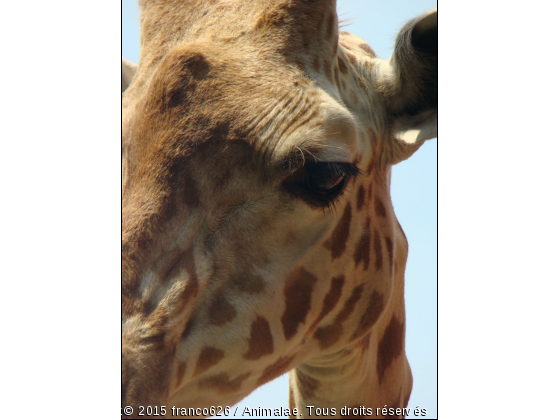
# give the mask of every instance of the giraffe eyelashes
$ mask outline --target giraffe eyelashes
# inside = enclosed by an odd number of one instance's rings
[[[337,199],[342,195],[349,180],[353,179],[359,175],[360,171],[354,164],[348,163],[315,162],[313,163],[307,163],[301,168],[294,172],[289,178],[285,180],[283,185],[286,190],[292,195],[303,200],[312,207],[325,209],[334,205]]]

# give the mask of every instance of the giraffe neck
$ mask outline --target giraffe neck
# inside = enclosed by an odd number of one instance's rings
[[[393,292],[388,306],[373,329],[359,341],[334,353],[315,357],[302,364],[290,372],[290,407],[298,409],[298,414],[302,413],[304,418],[316,416],[315,410],[336,409],[336,416],[347,415],[365,417],[384,417],[387,413],[382,413],[382,408],[404,409],[407,405],[412,388],[412,376],[410,367],[404,351],[405,335],[404,278],[404,267],[395,266],[395,276]],[[353,410],[345,413],[342,409]],[[326,412],[320,411],[322,417]]]

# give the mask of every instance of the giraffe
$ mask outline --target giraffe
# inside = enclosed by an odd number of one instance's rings
[[[335,0],[191,1],[141,1],[141,54],[139,66],[123,61],[122,169],[122,406],[167,407],[167,416],[173,417],[170,407],[231,406],[264,383],[290,371],[290,406],[307,418],[315,415],[306,406],[340,409],[344,407],[406,407],[412,387],[412,376],[405,352],[404,272],[409,245],[394,213],[389,191],[391,166],[411,156],[426,141],[437,136],[437,10],[429,12],[407,23],[398,35],[393,58],[382,61],[361,38],[339,31]]]

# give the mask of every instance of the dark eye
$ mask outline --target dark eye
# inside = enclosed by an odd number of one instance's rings
[[[284,187],[293,195],[305,201],[313,207],[319,207],[323,208],[328,207],[333,204],[338,197],[343,193],[348,181],[358,175],[360,171],[355,165],[346,163],[328,163],[316,162],[314,163],[306,163],[305,166],[294,172],[284,183]]]
[[[304,175],[306,184],[310,191],[322,195],[327,196],[333,194],[335,194],[344,187],[346,176],[338,173],[331,174],[321,170],[317,170],[317,165],[314,166],[316,167],[306,171]]]

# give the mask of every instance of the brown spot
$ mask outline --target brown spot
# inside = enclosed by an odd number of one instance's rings
[[[333,232],[331,239],[331,249],[332,259],[334,260],[342,255],[346,248],[346,243],[349,237],[350,225],[352,218],[352,211],[350,203],[348,203],[345,209],[344,213]]]
[[[323,349],[327,348],[331,346],[339,340],[343,332],[342,325],[337,323],[323,327],[319,327],[315,332],[314,336],[319,342],[319,346]]]
[[[319,342],[320,347],[323,349],[328,348],[338,341],[343,331],[342,324],[350,315],[354,310],[356,304],[360,299],[364,286],[360,285],[353,290],[352,294],[345,303],[343,308],[337,316],[333,324],[323,327],[319,327],[315,332],[314,336]]]
[[[383,336],[378,345],[377,372],[378,372],[379,382],[382,383],[386,369],[390,366],[390,364],[400,356],[403,351],[404,327],[403,323],[399,322],[395,316],[393,316],[385,331]]]
[[[373,240],[374,246],[374,251],[376,259],[376,269],[379,270],[382,268],[383,264],[383,257],[381,240],[378,232],[377,229],[374,229],[374,236]]]
[[[389,257],[389,266],[391,267],[393,266],[394,258],[394,253],[393,242],[391,238],[387,237],[385,239],[388,253]]]
[[[179,387],[184,377],[186,371],[187,365],[187,364],[183,362],[179,364],[177,371],[177,376],[176,387]]]
[[[338,61],[338,67],[343,74],[346,74],[348,71],[348,69],[343,59],[339,56],[337,57]]]
[[[352,294],[345,303],[344,307],[338,315],[335,321],[337,323],[341,323],[345,321],[351,314],[354,310],[356,304],[361,297],[363,290],[364,284],[358,286],[354,289]]]
[[[357,268],[360,263],[363,262],[363,269],[367,270],[369,266],[370,259],[371,237],[369,229],[366,229],[356,247],[354,255],[355,267]]]
[[[286,372],[289,368],[295,356],[285,356],[279,358],[276,362],[266,367],[263,373],[259,379],[258,378],[257,385],[259,386],[281,375]]]
[[[234,379],[230,380],[229,375],[225,373],[221,373],[207,378],[202,379],[199,383],[199,388],[204,389],[213,389],[218,391],[224,394],[228,394],[236,392],[240,390],[242,384],[250,375],[250,373],[243,374]]]
[[[268,354],[272,354],[274,349],[272,333],[268,321],[259,315],[256,320],[252,323],[250,337],[248,341],[249,343],[249,349],[243,356],[244,359],[251,360],[256,360]]]
[[[209,320],[211,325],[217,325],[219,326],[231,321],[237,316],[237,312],[234,306],[230,304],[221,292],[214,300],[211,305],[209,309],[208,314]]]
[[[363,185],[360,185],[357,196],[357,209],[358,211],[361,210],[364,204],[365,192]]]
[[[232,279],[232,284],[239,290],[243,292],[251,294],[255,294],[262,293],[265,288],[265,283],[262,277],[254,273],[249,272],[245,275],[240,275]]]
[[[352,339],[358,338],[365,334],[377,321],[383,309],[383,296],[379,293],[375,291],[371,296],[367,307],[361,319],[355,332],[352,337]]]
[[[335,22],[335,18],[333,13],[330,13],[327,19],[326,38],[329,39],[333,36],[334,26]]]
[[[356,56],[351,53],[347,52],[346,54],[349,60],[352,64],[356,64]]]
[[[180,106],[187,102],[189,94],[195,89],[198,82],[208,77],[210,70],[210,64],[202,53],[194,51],[179,51],[181,52],[170,53],[166,59],[162,62],[159,79],[156,77],[154,85],[162,91],[159,97],[163,99],[162,105],[169,108]]]
[[[359,46],[363,51],[372,56],[375,57],[376,55],[372,48],[366,43],[361,43]]]
[[[311,298],[314,285],[318,279],[303,268],[294,270],[286,282],[284,289],[286,308],[281,319],[284,333],[286,339],[290,339],[296,334],[299,324],[304,323],[308,313],[311,308]]]
[[[316,389],[321,385],[317,379],[313,378],[297,369],[295,369],[295,376],[297,384],[298,390],[300,394],[304,400],[308,400],[314,397]]]
[[[341,296],[342,290],[345,280],[344,274],[337,277],[333,277],[331,281],[331,286],[328,292],[323,301],[323,306],[320,314],[309,330],[313,330],[320,322],[327,315],[332,311],[338,302]]]
[[[375,198],[374,202],[375,204],[375,214],[381,217],[386,217],[387,213],[384,205],[380,198],[376,195]]]
[[[225,356],[224,352],[222,350],[212,347],[204,347],[201,351],[196,366],[194,375],[197,376],[208,370],[211,367],[215,365],[221,361]]]

